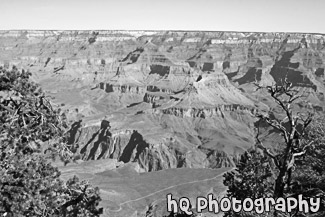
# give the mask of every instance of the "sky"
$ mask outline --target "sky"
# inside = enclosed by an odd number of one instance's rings
[[[296,32],[325,33],[325,0],[0,0],[0,30],[25,29],[54,30],[193,30],[216,31],[235,31],[258,32]]]

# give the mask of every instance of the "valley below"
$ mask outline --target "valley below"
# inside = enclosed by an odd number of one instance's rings
[[[74,151],[76,162],[63,166],[60,162],[55,162],[62,172],[63,180],[75,175],[99,187],[105,216],[121,217],[132,216],[160,216],[167,215],[166,204],[166,194],[172,193],[174,197],[187,197],[193,202],[197,196],[205,196],[210,193],[222,197],[227,189],[222,185],[223,173],[232,169],[244,151],[254,146],[256,130],[256,114],[279,113],[275,103],[264,90],[257,90],[256,84],[264,86],[290,81],[297,90],[302,92],[314,111],[323,114],[325,106],[324,99],[325,35],[319,34],[289,33],[212,32],[158,31],[66,31],[12,30],[0,32],[0,65],[9,68],[13,66],[32,72],[32,79],[39,84],[55,105],[66,112],[70,125],[68,143],[77,147]],[[262,135],[262,140],[270,149],[279,139],[279,133],[265,128]]]

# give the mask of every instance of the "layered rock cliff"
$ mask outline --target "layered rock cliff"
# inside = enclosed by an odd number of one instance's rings
[[[0,65],[7,67],[13,65],[30,70],[35,81],[39,82],[47,93],[55,98],[54,102],[66,109],[72,122],[81,117],[84,126],[72,126],[71,142],[79,145],[78,154],[85,160],[112,158],[122,162],[137,162],[144,172],[179,167],[209,168],[233,166],[237,156],[254,143],[253,128],[254,114],[261,109],[268,110],[272,105],[265,96],[255,91],[254,83],[265,84],[280,83],[287,79],[299,90],[303,90],[318,111],[322,111],[324,106],[324,64],[325,36],[320,34],[286,33],[205,32],[163,31],[0,31]]]

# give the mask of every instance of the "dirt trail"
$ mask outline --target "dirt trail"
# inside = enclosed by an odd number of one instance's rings
[[[233,168],[220,174],[211,178],[209,178],[201,180],[192,181],[179,184],[170,186],[154,192],[142,197],[136,198],[138,199],[129,200],[119,204],[120,208],[117,210],[106,210],[107,215],[110,212],[118,212],[122,210],[122,206],[129,203],[139,201],[152,196],[156,194],[160,193],[173,188],[176,187],[182,186],[183,185],[196,183],[208,181],[215,179],[222,176],[227,172],[229,172],[235,169],[236,168]]]

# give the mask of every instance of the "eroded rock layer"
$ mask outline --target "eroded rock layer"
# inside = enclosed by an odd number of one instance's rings
[[[78,144],[76,155],[86,161],[112,158],[124,163],[134,162],[138,164],[141,171],[153,171],[178,167],[203,168],[232,167],[241,152],[254,145],[254,115],[259,111],[268,111],[272,105],[266,96],[255,91],[254,82],[264,85],[275,83],[280,84],[286,79],[294,84],[295,88],[305,91],[308,99],[318,111],[323,111],[324,103],[324,67],[325,36],[320,34],[284,33],[197,32],[170,31],[16,31],[0,31],[0,64],[7,68],[13,65],[32,71],[34,81],[40,82],[44,90],[54,98],[54,102],[66,110],[73,125],[70,131],[70,143]]]

